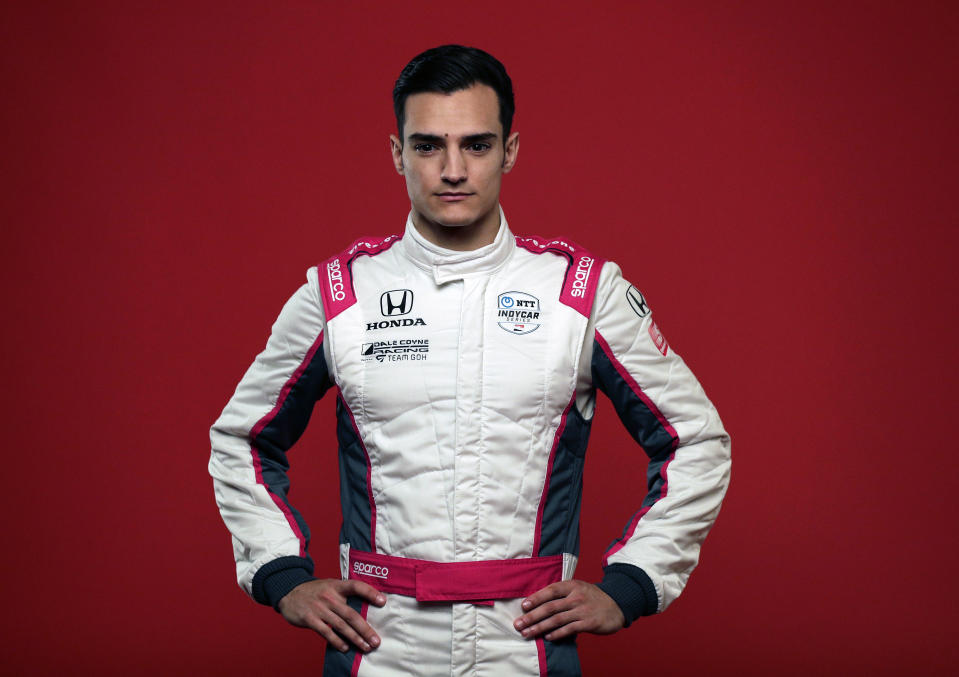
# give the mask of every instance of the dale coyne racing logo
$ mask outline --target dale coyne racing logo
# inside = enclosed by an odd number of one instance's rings
[[[511,291],[498,295],[497,319],[498,325],[507,332],[514,334],[528,334],[540,327],[540,316],[541,312],[539,299],[525,292]]]
[[[391,362],[412,361],[421,361],[427,359],[429,351],[429,339],[410,339],[378,341],[361,344],[361,355],[363,361]]]

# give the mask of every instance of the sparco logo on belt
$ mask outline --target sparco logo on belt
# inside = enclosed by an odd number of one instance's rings
[[[594,259],[585,255],[579,261],[574,276],[571,293],[572,297],[581,297],[585,296],[585,292],[591,271]]]
[[[362,562],[354,561],[353,566],[354,573],[385,579],[389,576],[389,568],[385,566],[380,566]]]
[[[340,268],[340,260],[337,258],[327,264],[327,268],[330,291],[332,298],[337,301],[342,301],[345,297],[344,287],[342,279],[342,272]]]

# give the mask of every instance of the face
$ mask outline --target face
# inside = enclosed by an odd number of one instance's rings
[[[422,235],[440,244],[449,236],[492,242],[499,227],[498,203],[502,174],[510,171],[516,160],[519,142],[517,133],[511,134],[504,146],[497,94],[490,86],[478,84],[467,89],[448,94],[430,92],[411,95],[405,102],[404,140],[391,136],[392,155],[396,170],[405,177],[412,208],[414,224]]]

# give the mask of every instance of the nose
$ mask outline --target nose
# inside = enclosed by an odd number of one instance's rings
[[[456,184],[463,182],[467,178],[466,163],[461,149],[453,149],[445,154],[445,160],[441,174],[441,178],[445,183]]]

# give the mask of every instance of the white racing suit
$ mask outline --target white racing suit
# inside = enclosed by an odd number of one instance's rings
[[[681,593],[719,508],[730,476],[729,440],[715,410],[690,371],[657,330],[643,296],[622,278],[619,269],[567,241],[512,236],[504,219],[494,243],[473,252],[451,252],[423,240],[408,221],[404,236],[361,241],[307,273],[307,281],[283,308],[265,350],[256,358],[211,432],[213,450],[209,467],[222,517],[232,533],[239,585],[256,600],[273,606],[296,585],[314,578],[306,523],[288,501],[287,452],[305,429],[315,401],[329,388],[336,387],[342,527],[340,537],[341,576],[364,580],[388,594],[382,609],[350,599],[383,639],[380,647],[368,654],[327,650],[324,675],[395,676],[404,675],[580,675],[574,641],[525,640],[512,626],[524,597],[551,582],[572,577],[577,562],[583,465],[597,387],[609,396],[623,423],[648,457],[644,492],[636,492],[637,510],[605,555],[602,589],[618,603],[628,621],[662,610]],[[631,472],[642,473],[639,456]]]

